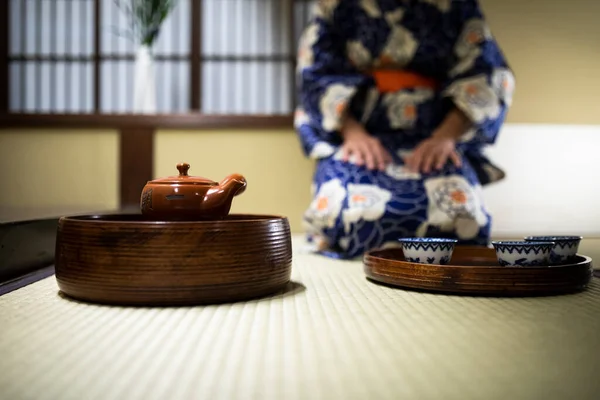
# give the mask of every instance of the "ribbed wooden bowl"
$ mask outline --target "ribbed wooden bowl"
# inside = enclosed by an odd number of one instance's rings
[[[149,306],[192,305],[241,301],[269,295],[282,289],[291,280],[292,250],[289,222],[285,217],[261,215],[231,215],[222,220],[183,222],[152,222],[139,215],[117,215],[62,217],[58,225],[55,261],[56,277],[60,290],[68,296],[80,300],[107,304]]]
[[[372,250],[364,256],[364,272],[370,280],[402,288],[451,294],[498,296],[527,296],[560,294],[576,292],[585,289],[591,281],[593,270],[591,257],[578,255],[575,260],[567,265],[544,267],[505,267],[498,265],[495,250],[483,247],[456,246],[449,265],[433,265],[413,263],[405,260],[401,249]]]

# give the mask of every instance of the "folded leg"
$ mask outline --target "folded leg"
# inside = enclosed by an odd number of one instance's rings
[[[314,245],[315,250],[331,257],[344,258],[358,257],[371,249],[394,245],[398,238],[412,236],[432,236],[457,238],[462,244],[486,244],[489,239],[491,218],[484,208],[480,187],[476,175],[466,162],[461,169],[450,167],[441,172],[424,176],[407,172],[402,165],[392,164],[384,171],[373,171],[342,161],[337,157],[332,157],[319,162],[315,176],[313,200],[304,215],[304,224],[309,239]]]

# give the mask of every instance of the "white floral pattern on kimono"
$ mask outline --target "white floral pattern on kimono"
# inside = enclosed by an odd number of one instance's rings
[[[434,95],[433,91],[429,89],[418,89],[413,92],[398,92],[385,95],[383,100],[387,107],[387,114],[391,128],[408,128],[412,127],[417,119],[417,111],[419,104],[431,99]]]
[[[364,107],[363,112],[361,116],[360,122],[364,125],[371,115],[373,111],[377,105],[377,103],[380,98],[380,94],[378,90],[374,88],[367,90],[366,93]]]
[[[477,130],[472,128],[471,128],[461,136],[458,140],[459,143],[466,143],[474,139],[477,133]]]
[[[347,185],[348,201],[348,206],[343,212],[342,218],[345,226],[346,232],[350,231],[351,224],[360,220],[371,221],[376,221],[384,215],[387,203],[391,200],[391,193],[387,190],[371,184],[354,184],[350,183]]]
[[[424,3],[428,3],[438,8],[441,12],[446,12],[450,10],[451,1],[453,0],[422,0]]]
[[[355,88],[341,84],[337,84],[328,86],[325,93],[321,99],[320,106],[323,117],[322,125],[325,130],[339,130],[341,127],[341,117],[343,113],[348,105],[348,99],[352,97],[356,90]]]
[[[392,26],[388,40],[376,64],[384,66],[391,65],[395,65],[399,67],[407,65],[413,58],[418,47],[418,43],[410,31],[401,26]]]
[[[473,68],[475,61],[482,55],[481,44],[484,42],[492,39],[491,32],[486,22],[482,19],[476,18],[466,22],[455,46],[455,53],[458,58],[458,63],[449,71],[449,76],[455,76],[463,73]]]
[[[372,18],[377,18],[381,16],[381,11],[378,5],[376,0],[360,0],[360,4],[362,8],[366,13],[368,15]]]
[[[337,8],[341,0],[317,0],[317,2],[314,6],[313,10],[313,14],[317,17],[327,21],[331,21],[332,19],[334,10]]]
[[[372,57],[369,51],[361,42],[357,41],[348,41],[347,46],[347,54],[349,59],[356,67],[361,69],[369,66],[372,61]]]
[[[487,82],[487,76],[483,74],[455,81],[445,92],[445,96],[450,96],[458,107],[469,116],[471,120],[478,124],[483,122],[488,119],[493,119],[498,118],[502,110],[498,97],[493,89]]]
[[[385,18],[388,23],[388,24],[393,25],[401,21],[404,15],[404,10],[401,8],[396,9],[396,10],[388,12],[385,13]]]
[[[411,171],[403,165],[393,163],[389,163],[384,172],[389,176],[397,180],[419,180],[423,178],[420,173]]]
[[[321,141],[315,144],[312,149],[310,155],[309,153],[309,158],[314,159],[326,158],[332,155],[336,152],[336,148],[327,142]]]
[[[334,226],[336,220],[340,215],[343,203],[346,196],[346,191],[339,179],[333,179],[322,184],[319,189],[305,214],[305,219],[310,220],[310,226],[313,228],[330,228]]]
[[[512,105],[513,96],[515,88],[515,81],[514,76],[508,69],[504,68],[495,68],[491,78],[493,87],[496,94],[499,99],[508,105]]]
[[[422,237],[429,226],[439,227],[442,231],[455,232],[460,239],[471,239],[477,236],[481,227],[488,223],[488,219],[484,211],[480,187],[471,185],[464,177],[457,175],[425,179],[424,184],[429,201],[426,220],[417,231]]]
[[[343,161],[344,152],[342,148],[338,147],[335,151],[333,155],[332,159],[336,161]],[[355,154],[351,154],[344,162],[349,164],[358,165],[357,162],[357,158]]]
[[[301,107],[297,108],[294,114],[294,126],[297,130],[300,126],[310,123],[310,119],[307,114]]]
[[[415,180],[422,179],[422,174],[409,171],[403,164],[389,163],[383,172],[392,178],[399,180]],[[333,153],[333,160],[338,161],[342,161],[344,153],[342,148],[336,148]],[[346,163],[357,165],[357,160],[356,156],[352,154],[347,158]],[[408,154],[403,152],[403,157],[406,157]],[[327,154],[329,155],[323,157],[328,157],[332,154]]]
[[[314,63],[314,56],[313,47],[317,41],[318,37],[319,25],[315,23],[312,23],[306,28],[301,37],[299,41],[297,61],[297,70],[300,71],[313,65]]]

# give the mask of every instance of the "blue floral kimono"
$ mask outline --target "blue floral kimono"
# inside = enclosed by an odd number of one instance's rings
[[[515,83],[514,77],[484,18],[476,0],[319,0],[313,18],[300,39],[298,58],[299,105],[295,115],[295,125],[305,154],[317,161],[313,187],[313,199],[303,217],[309,239],[321,253],[334,257],[350,258],[358,256],[371,249],[395,244],[398,238],[413,236],[452,237],[465,244],[488,244],[491,219],[483,203],[481,187],[504,178],[504,173],[484,156],[483,147],[495,141],[511,102]],[[461,168],[449,163],[441,170],[426,174],[412,173],[404,168],[403,158],[436,129],[452,107],[457,107],[469,117],[474,127],[459,140],[458,149],[462,159]],[[339,133],[344,111],[351,115],[392,154],[394,161],[385,171],[373,171],[341,159],[340,147],[342,143]],[[381,91],[372,71],[390,69],[415,73],[437,82],[437,86],[418,85],[393,91]]]

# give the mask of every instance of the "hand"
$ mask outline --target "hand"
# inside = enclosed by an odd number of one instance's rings
[[[471,128],[472,124],[468,117],[458,108],[453,108],[448,114],[438,128],[433,134],[431,138],[427,139],[420,143],[412,154],[404,160],[407,168],[413,172],[418,172],[429,173],[432,169],[441,170],[450,159],[457,168],[462,165],[461,159],[456,149],[456,142],[467,130]]]
[[[342,130],[341,134],[344,140],[342,147],[342,157],[343,161],[347,162],[351,156],[354,156],[356,164],[360,166],[365,165],[368,169],[373,170],[378,169],[382,171],[386,169],[387,165],[392,162],[392,158],[388,151],[384,148],[378,139],[368,134],[364,128],[354,120],[348,119]]]
[[[405,159],[405,166],[412,172],[417,172],[430,173],[432,169],[439,170],[443,168],[446,163],[450,160],[458,167],[462,165],[460,157],[456,150],[456,141],[451,138],[434,136],[423,141],[418,145],[413,153]]]

